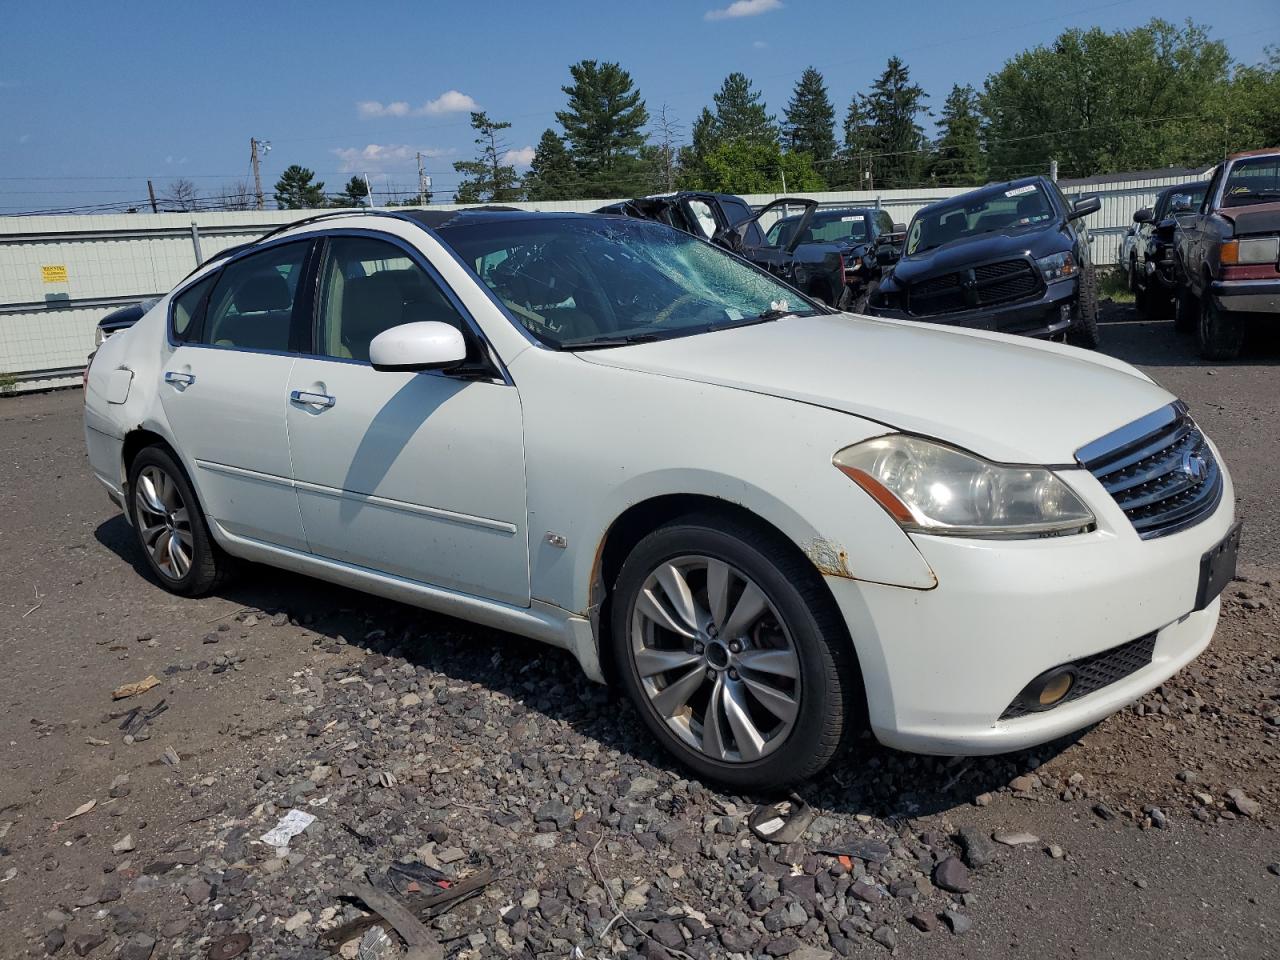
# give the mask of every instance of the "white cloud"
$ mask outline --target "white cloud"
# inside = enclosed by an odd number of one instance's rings
[[[407,101],[395,101],[387,103],[371,100],[357,102],[357,108],[360,116],[368,118],[418,116],[435,116],[458,112],[475,111],[479,109],[478,103],[470,96],[454,89],[450,89],[436,98],[414,109]]]
[[[427,102],[416,112],[428,115],[437,115],[458,112],[479,110],[479,105],[472,97],[454,89],[450,89],[435,99]]]
[[[753,48],[758,49],[765,49],[769,46],[767,42],[762,40],[757,40],[752,43]]]
[[[24,133],[17,138],[18,144],[25,144],[31,140],[32,136],[30,133]]]
[[[535,154],[535,149],[531,144],[521,148],[509,150],[504,153],[501,159],[501,163],[521,168],[528,168],[531,164]]]
[[[418,148],[410,145],[380,144],[373,143],[360,147],[337,148],[332,151],[341,163],[341,173],[375,173],[393,169],[412,169],[415,165],[416,153],[421,152],[426,158],[437,158],[446,155],[452,151],[437,148]]]
[[[706,12],[704,19],[710,21],[757,16],[783,7],[782,0],[735,0],[726,7],[712,10]]]

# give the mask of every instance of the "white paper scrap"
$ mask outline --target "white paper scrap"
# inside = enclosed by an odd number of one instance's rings
[[[262,835],[259,839],[264,843],[274,847],[283,847],[288,845],[290,839],[307,829],[316,819],[315,815],[296,809],[292,809],[283,817],[273,829]]]

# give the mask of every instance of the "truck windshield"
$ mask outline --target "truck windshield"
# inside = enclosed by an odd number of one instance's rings
[[[1227,177],[1222,196],[1222,207],[1232,207],[1280,200],[1280,154],[1240,159],[1234,162]]]
[[[1039,226],[1053,219],[1053,208],[1043,190],[1037,183],[958,196],[954,201],[931,207],[915,215],[908,231],[906,250],[908,256],[924,252],[959,239],[997,231],[1011,231]]]
[[[823,312],[794,291],[734,255],[666,225],[616,217],[543,217],[442,227],[438,233],[525,328],[538,339],[560,349],[586,349],[696,334],[793,315],[810,315]]]
[[[808,227],[798,242],[865,243],[869,238],[869,225],[866,215],[847,210],[815,211]],[[786,217],[774,224],[768,232],[768,244],[776,246],[785,246],[791,242],[801,217]]]

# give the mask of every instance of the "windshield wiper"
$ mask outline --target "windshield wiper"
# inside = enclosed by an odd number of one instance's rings
[[[579,350],[605,348],[656,341],[663,338],[655,333],[633,333],[625,334],[563,340],[558,343],[558,349],[565,350]]]

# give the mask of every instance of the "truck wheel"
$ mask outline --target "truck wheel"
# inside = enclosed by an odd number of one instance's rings
[[[1243,343],[1245,330],[1243,320],[1237,315],[1220,310],[1211,296],[1205,296],[1200,303],[1199,320],[1197,331],[1200,350],[1202,358],[1215,361],[1234,360],[1239,356]]]
[[[1175,332],[1187,334],[1192,333],[1197,329],[1199,317],[1199,306],[1195,297],[1189,289],[1181,288],[1172,295],[1173,318]]]
[[[1100,342],[1100,335],[1098,319],[1099,312],[1095,272],[1091,266],[1087,266],[1080,279],[1080,289],[1078,294],[1076,323],[1068,330],[1068,341],[1072,344],[1090,349],[1098,349]]]
[[[670,752],[699,776],[741,789],[772,789],[813,776],[833,758],[858,707],[858,673],[848,633],[814,566],[787,540],[755,525],[715,513],[677,518],[647,535],[631,552],[620,571],[612,596],[611,634],[618,675],[647,727]]]

